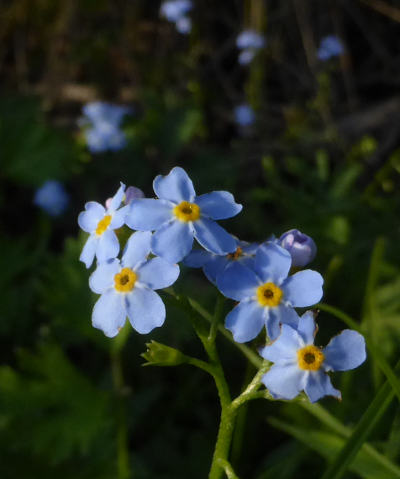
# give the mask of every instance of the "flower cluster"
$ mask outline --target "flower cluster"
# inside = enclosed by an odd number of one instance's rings
[[[265,46],[265,38],[259,33],[253,30],[250,29],[242,31],[237,37],[236,40],[236,45],[240,52],[238,60],[241,65],[246,65],[250,63],[253,59],[258,50],[259,50]]]
[[[170,22],[175,23],[176,28],[178,32],[182,34],[186,34],[190,33],[192,25],[190,19],[187,15],[192,8],[192,2],[189,0],[168,0],[163,2],[160,8],[160,14]]]
[[[107,151],[118,151],[125,147],[126,143],[126,137],[124,133],[120,128],[122,122],[125,115],[131,112],[130,108],[111,104],[103,102],[93,102],[86,104],[83,108],[83,118],[81,118],[80,123],[82,126],[86,127],[84,132],[88,148],[93,153],[99,153]]]
[[[180,273],[178,261],[190,267],[202,268],[207,278],[227,297],[238,302],[225,318],[225,327],[231,331],[235,341],[242,343],[255,339],[265,327],[268,344],[259,352],[265,359],[274,363],[262,380],[272,396],[279,399],[292,399],[303,389],[312,403],[327,394],[340,398],[340,392],[333,388],[327,373],[355,368],[365,360],[365,341],[358,332],[346,330],[332,340],[324,350],[313,345],[316,331],[313,313],[309,311],[299,317],[295,308],[309,307],[319,302],[322,296],[323,278],[317,271],[302,268],[315,258],[316,245],[310,237],[294,229],[286,232],[279,238],[272,237],[261,244],[246,242],[232,236],[216,222],[239,214],[242,208],[226,190],[197,195],[191,180],[182,168],[174,167],[167,176],[157,176],[153,183],[155,197],[146,199],[140,190],[121,185],[114,197],[107,200],[106,207],[96,202],[88,202],[78,219],[80,227],[89,235],[80,257],[89,269],[96,256],[98,265],[89,280],[89,287],[100,296],[93,309],[92,324],[110,337],[116,336],[128,317],[135,331],[145,334],[162,325],[166,315],[165,306],[155,290],[166,288],[176,281]],[[120,243],[115,231],[124,226],[134,229],[119,260]],[[194,239],[199,245],[193,250]]]

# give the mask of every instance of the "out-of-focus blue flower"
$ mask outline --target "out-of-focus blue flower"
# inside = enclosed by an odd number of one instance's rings
[[[314,346],[314,339],[317,329],[312,312],[306,312],[299,320],[297,329],[283,323],[280,336],[270,345],[263,348],[260,353],[264,358],[274,363],[270,370],[263,376],[262,381],[272,395],[276,398],[289,400],[295,398],[303,389],[311,402],[315,402],[327,394],[340,399],[342,393],[333,387],[327,372],[332,371],[344,371],[356,368],[366,360],[365,340],[358,332],[351,330],[344,330],[338,336],[334,337],[324,349]]]
[[[238,262],[230,263],[217,278],[217,286],[225,296],[240,302],[227,316],[225,325],[233,334],[234,340],[240,343],[250,341],[258,335],[265,324],[270,340],[276,339],[280,332],[280,325],[285,323],[297,327],[298,315],[293,308],[310,306],[321,300],[323,279],[319,273],[311,270],[305,270],[288,277],[292,261],[289,252],[274,243],[266,242],[257,249],[253,270]]]
[[[125,185],[121,183],[120,187],[106,209],[99,203],[93,201],[85,204],[85,210],[79,214],[78,223],[81,228],[90,235],[84,247],[80,256],[80,261],[84,262],[87,268],[92,265],[95,255],[100,263],[115,258],[119,252],[119,242],[114,230],[119,228],[124,224],[129,205],[119,208],[125,194]]]
[[[291,254],[293,267],[303,267],[309,263],[315,258],[317,250],[316,244],[312,238],[296,229],[293,229],[286,232],[279,238],[278,243]]]
[[[238,261],[250,268],[252,268],[254,263],[254,258],[258,245],[236,240],[236,251],[227,255],[222,256],[203,250],[192,250],[184,260],[184,264],[189,267],[198,268],[202,267],[205,274],[209,281],[216,285],[217,278],[225,269],[227,265],[234,261]]]
[[[89,282],[90,288],[96,293],[101,295],[94,307],[92,317],[93,326],[103,331],[106,336],[115,337],[124,325],[127,315],[135,331],[145,335],[164,323],[166,313],[164,304],[158,294],[154,290],[165,288],[173,284],[179,276],[179,265],[172,265],[160,258],[146,259],[150,252],[151,232],[137,232],[132,234],[126,245],[121,261],[115,258],[104,263],[100,263],[90,277]]]
[[[58,181],[54,180],[47,180],[40,188],[36,190],[34,197],[34,204],[38,206],[44,210],[50,215],[55,217],[58,216],[64,212],[69,202],[69,197],[65,190],[63,184]]]
[[[322,39],[319,47],[317,53],[318,58],[323,61],[329,60],[330,58],[342,55],[344,52],[344,48],[340,40],[337,36],[333,35],[328,35]]]
[[[84,117],[80,119],[80,124],[86,128],[84,132],[89,150],[93,153],[98,153],[106,151],[118,151],[125,147],[127,142],[124,132],[119,129],[125,115],[131,112],[131,108],[111,104],[103,102],[93,102],[86,104],[83,108]]]
[[[189,0],[170,0],[162,3],[160,8],[160,12],[161,16],[165,17],[169,21],[175,23],[178,32],[184,34],[190,33],[192,25],[190,18],[187,17],[187,13],[192,9],[192,2]]]
[[[233,217],[241,211],[242,205],[236,203],[232,195],[225,191],[218,191],[196,196],[192,182],[185,171],[179,167],[174,167],[167,176],[157,176],[153,183],[153,188],[159,199],[136,199],[131,202],[129,211],[126,217],[126,224],[134,230],[145,231],[154,231],[151,244],[153,253],[173,263],[178,262],[188,255],[192,248],[193,237],[208,251],[222,256],[236,250],[236,240],[214,221]]]
[[[255,120],[255,115],[254,111],[249,104],[242,104],[240,105],[236,106],[234,110],[235,122],[239,125],[243,127],[245,127],[249,126],[253,124]]]
[[[257,32],[253,30],[249,29],[250,30],[245,30],[238,35],[236,42],[237,48],[242,51],[239,56],[239,63],[243,65],[250,63],[253,59],[257,51],[265,46],[266,42],[264,36]]]

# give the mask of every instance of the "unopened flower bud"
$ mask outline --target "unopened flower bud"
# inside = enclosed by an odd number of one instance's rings
[[[317,250],[315,242],[312,238],[296,229],[292,229],[284,233],[278,240],[278,244],[288,251],[291,255],[292,259],[292,266],[297,267],[303,267],[309,263],[315,258]]]
[[[144,198],[145,196],[142,190],[138,188],[133,186],[129,186],[126,190],[125,194],[125,198],[124,200],[125,204],[129,204],[133,199],[137,199]]]
[[[164,366],[174,366],[186,363],[188,358],[182,353],[178,350],[152,340],[152,341],[146,344],[147,348],[147,351],[141,355],[147,362],[143,365]]]

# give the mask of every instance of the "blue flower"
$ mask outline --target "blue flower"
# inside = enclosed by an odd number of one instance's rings
[[[283,323],[280,336],[270,345],[263,348],[260,353],[266,359],[274,363],[270,370],[263,376],[262,381],[269,391],[276,398],[291,400],[304,390],[311,402],[315,402],[327,394],[341,399],[341,393],[332,386],[329,375],[325,373],[332,371],[344,371],[356,368],[366,360],[365,339],[358,332],[351,330],[345,330],[331,340],[327,347],[322,349],[314,345],[314,337],[317,331],[312,312],[306,312],[299,320],[297,329]]]
[[[252,268],[254,264],[254,256],[258,247],[258,244],[252,244],[242,241],[236,240],[236,251],[222,256],[203,250],[192,250],[190,254],[184,259],[184,264],[190,267],[197,268],[202,267],[205,274],[209,281],[216,285],[217,278],[225,269],[227,265],[234,261],[240,262],[246,266]]]
[[[234,340],[240,343],[249,341],[257,336],[265,324],[270,340],[276,339],[280,331],[280,324],[286,323],[297,327],[298,315],[293,308],[310,306],[318,302],[322,296],[322,288],[323,280],[320,274],[311,270],[305,270],[288,277],[291,264],[291,257],[288,251],[273,243],[267,242],[260,246],[257,250],[254,263],[254,271],[239,262],[234,262],[227,266],[224,271],[217,279],[217,286],[224,295],[240,303],[227,315],[225,325],[233,334]]]
[[[85,263],[88,269],[96,256],[99,262],[104,262],[116,257],[119,252],[119,242],[114,230],[119,228],[125,223],[125,218],[129,205],[118,209],[123,199],[125,190],[125,185],[121,183],[121,185],[117,192],[110,202],[107,210],[100,204],[94,201],[86,203],[85,210],[79,214],[78,223],[81,228],[90,235],[84,247],[80,256],[80,260]]]
[[[250,63],[253,59],[257,51],[265,46],[265,38],[259,33],[255,31],[250,29],[244,31],[239,34],[236,40],[236,44],[238,48],[241,52],[239,56],[239,63],[243,65]]]
[[[115,258],[100,264],[90,277],[89,282],[90,288],[96,293],[101,295],[94,307],[92,317],[93,326],[103,331],[106,336],[114,337],[124,325],[127,315],[133,328],[141,334],[147,334],[155,328],[161,326],[164,322],[166,314],[165,307],[160,297],[154,290],[165,288],[173,284],[179,276],[179,267],[171,264],[160,258],[146,259],[150,252],[151,232],[137,232],[132,234],[126,245],[121,261]]]
[[[55,217],[58,216],[64,212],[69,202],[69,197],[65,190],[64,186],[59,182],[55,180],[48,180],[38,189],[37,189],[35,193],[33,202],[38,206],[44,210],[50,215]]]
[[[160,14],[164,17],[169,21],[175,23],[176,28],[179,33],[186,34],[190,32],[192,27],[190,18],[187,17],[187,13],[192,9],[192,2],[188,0],[170,0],[162,3],[160,10]]]
[[[234,111],[235,119],[236,123],[241,126],[245,127],[249,126],[254,123],[255,118],[255,114],[252,108],[247,104],[242,104],[237,106],[236,106]]]
[[[126,218],[126,224],[134,230],[147,231],[155,231],[151,241],[152,252],[172,263],[178,262],[188,255],[192,248],[194,238],[208,251],[221,255],[227,254],[236,250],[236,240],[213,220],[229,218],[239,213],[243,207],[235,202],[233,196],[225,191],[218,191],[196,196],[192,182],[185,171],[179,167],[174,167],[167,176],[157,176],[153,183],[153,188],[159,199],[141,199],[133,200]]]
[[[312,238],[296,229],[292,229],[284,233],[279,239],[278,244],[288,251],[291,254],[293,267],[303,267],[309,263],[315,258],[317,250],[316,244]]]
[[[323,61],[329,60],[330,58],[342,55],[344,53],[344,49],[342,44],[340,40],[334,35],[328,35],[322,39],[319,47],[317,53],[318,58]]]
[[[125,106],[121,106],[108,103],[104,102],[97,101],[95,102],[91,102],[84,105],[82,110],[84,115],[84,119],[91,123],[96,124],[110,124],[118,127],[120,126],[125,115],[131,113],[131,108]]]

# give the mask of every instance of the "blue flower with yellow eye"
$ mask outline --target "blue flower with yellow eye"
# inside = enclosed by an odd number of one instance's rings
[[[187,266],[195,268],[203,268],[204,273],[210,282],[216,285],[217,278],[231,262],[236,261],[240,262],[246,266],[252,268],[254,263],[254,257],[259,244],[251,244],[247,242],[236,240],[236,250],[232,253],[222,256],[203,250],[198,249],[194,250],[184,259],[183,263]]]
[[[279,337],[271,344],[263,348],[260,352],[263,358],[275,363],[261,380],[275,398],[289,400],[295,398],[303,389],[311,402],[315,402],[324,396],[329,395],[341,399],[341,393],[333,387],[327,372],[334,371],[344,371],[354,369],[364,362],[366,358],[365,341],[362,335],[352,330],[345,330],[331,340],[324,350],[314,345],[314,336],[318,330],[311,312],[306,312],[299,320],[297,329],[283,323]]]
[[[85,210],[79,214],[78,221],[79,226],[86,232],[90,234],[80,256],[80,261],[84,262],[88,269],[91,265],[96,255],[99,262],[104,262],[117,256],[119,252],[119,242],[114,230],[120,228],[125,223],[125,217],[129,207],[125,206],[119,209],[125,194],[125,185],[121,183],[121,185],[114,197],[109,201],[107,209],[97,202],[92,201],[85,204]]]
[[[93,326],[103,331],[106,336],[115,337],[124,325],[127,317],[135,330],[142,334],[147,334],[155,328],[161,326],[164,322],[166,314],[165,307],[160,297],[154,290],[163,289],[173,284],[179,276],[179,265],[172,265],[160,258],[147,259],[150,252],[151,232],[137,232],[132,234],[126,245],[121,261],[115,258],[100,264],[90,277],[89,282],[90,288],[96,293],[101,295],[94,307],[92,317]]]
[[[214,221],[233,217],[241,211],[242,205],[236,203],[232,195],[225,191],[217,191],[197,196],[194,189],[192,182],[186,172],[181,167],[174,167],[167,176],[157,176],[153,183],[153,188],[159,199],[136,199],[132,201],[125,222],[131,229],[142,231],[155,231],[152,237],[151,245],[153,253],[172,263],[180,262],[191,251],[194,238],[208,251],[218,255],[224,255],[236,251],[236,240]]]
[[[280,325],[286,323],[296,327],[299,318],[293,307],[308,307],[318,302],[322,296],[323,278],[319,273],[311,270],[301,271],[288,277],[292,261],[290,253],[276,244],[268,241],[258,248],[255,257],[253,270],[238,262],[234,262],[227,266],[217,279],[217,286],[224,295],[240,303],[227,315],[225,325],[232,333],[235,340],[240,343],[249,341],[256,337],[265,324],[269,338],[273,340],[277,338],[280,332]]]

